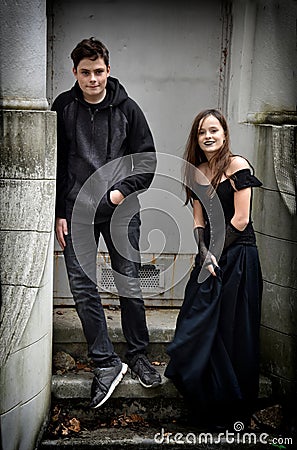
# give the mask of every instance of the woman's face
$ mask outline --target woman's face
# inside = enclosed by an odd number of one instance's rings
[[[198,143],[200,147],[205,154],[208,159],[211,155],[221,149],[222,145],[224,144],[225,138],[225,134],[222,126],[220,122],[216,117],[210,115],[200,120],[198,131]]]

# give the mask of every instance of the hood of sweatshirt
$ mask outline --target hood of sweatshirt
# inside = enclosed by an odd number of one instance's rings
[[[104,174],[100,180],[100,192],[106,191],[98,206],[98,188],[93,197],[93,191],[83,203],[93,213],[96,209],[96,222],[109,220],[116,206],[110,202],[108,193],[111,188],[120,190],[125,197],[142,190],[147,189],[152,180],[155,164],[155,149],[151,133],[141,109],[128,95],[125,89],[118,80],[108,76],[105,97],[100,103],[92,105],[84,100],[82,91],[79,86],[78,82],[69,90],[60,94],[53,104],[52,110],[57,112],[58,124],[58,162],[56,211],[57,217],[68,217],[83,185],[100,168],[105,167]],[[112,164],[107,171],[107,163],[116,159],[116,172]],[[147,156],[148,151],[153,157]],[[128,155],[132,157],[121,158]]]
[[[117,106],[127,99],[128,95],[124,87],[120,84],[119,80],[110,76],[107,80],[106,92],[106,96],[102,102],[97,105],[98,109],[103,109],[109,107],[110,105]],[[72,96],[77,99],[82,103],[88,106],[90,105],[85,101],[83,97],[83,93],[77,81],[71,90]]]

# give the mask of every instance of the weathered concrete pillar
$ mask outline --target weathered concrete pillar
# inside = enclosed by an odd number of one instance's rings
[[[261,346],[262,371],[274,380],[274,391],[284,403],[296,402],[297,384],[297,313],[296,280],[297,222],[296,209],[297,177],[296,170],[297,164],[296,133],[297,122],[296,107],[297,86],[296,81],[296,25],[297,3],[293,0],[282,2],[275,0],[237,0],[232,3],[232,15],[233,19],[228,114],[239,121],[237,125],[231,122],[232,150],[246,156],[255,164],[256,174],[263,182],[263,188],[255,190],[254,197],[253,214],[264,279],[264,287],[262,311]],[[249,155],[249,149],[254,149],[252,159]]]
[[[263,271],[264,287],[262,313],[261,346],[262,366],[264,371],[274,382],[274,392],[288,404],[296,403],[297,381],[297,282],[296,278],[297,268],[297,207],[296,203],[297,187],[297,125],[280,123],[289,119],[286,115],[274,114],[266,118],[266,123],[258,124],[257,149],[257,174],[263,182],[263,187],[255,195],[255,227],[258,233],[257,238]],[[296,116],[291,115],[290,121],[297,123]],[[274,124],[279,121],[279,125]]]
[[[0,177],[1,189],[0,207],[1,227],[0,234],[1,256],[1,295],[2,299],[0,323],[1,352],[0,357],[0,405],[1,447],[6,450],[32,450],[49,410],[51,386],[52,301],[52,278],[54,187],[55,181],[55,114],[49,111],[45,94],[46,76],[46,3],[42,0],[20,0],[1,3],[0,35],[1,65],[0,69],[1,83],[1,173]]]

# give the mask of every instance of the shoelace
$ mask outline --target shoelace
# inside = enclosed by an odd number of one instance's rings
[[[136,365],[138,362],[141,368],[142,368],[145,373],[155,373],[155,369],[152,367],[147,359],[143,357],[139,357],[137,360]]]
[[[96,377],[96,380],[97,384],[101,390],[106,391],[108,390],[108,388],[106,384],[102,381],[102,376],[100,379],[97,375]]]
[[[95,378],[98,385],[100,389],[104,390],[102,391],[107,391],[108,389],[108,387],[103,381],[105,375],[104,372],[100,372],[97,374],[95,374]]]

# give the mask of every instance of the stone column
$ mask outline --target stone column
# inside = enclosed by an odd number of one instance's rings
[[[284,405],[296,404],[297,382],[297,325],[296,278],[297,224],[296,205],[297,183],[297,150],[296,146],[297,128],[296,99],[297,95],[296,72],[297,61],[296,46],[296,25],[297,3],[293,0],[282,2],[275,0],[240,0],[232,2],[233,18],[231,68],[228,111],[230,116],[238,120],[238,125],[231,124],[232,150],[248,157],[255,167],[257,176],[263,181],[263,187],[254,191],[253,216],[263,273],[264,288],[262,310],[261,345],[262,372],[273,380],[273,392]]]
[[[46,89],[46,2],[42,0],[20,0],[1,3],[0,33],[1,81],[0,104],[1,122],[1,186],[0,209],[1,225],[0,234],[1,256],[1,297],[0,338],[1,342],[0,369],[1,397],[0,406],[1,446],[6,450],[32,450],[49,411],[51,387],[52,298],[53,244],[53,226],[55,171],[55,114],[49,111],[45,93]]]
[[[296,404],[297,380],[297,305],[296,298],[297,282],[296,278],[297,266],[297,207],[296,203],[297,189],[297,116],[293,115],[280,114],[261,116],[262,123],[257,124],[257,174],[263,182],[263,187],[255,192],[255,211],[254,218],[258,244],[262,266],[264,285],[262,311],[261,341],[262,349],[262,369],[273,381],[275,394],[288,405]]]

